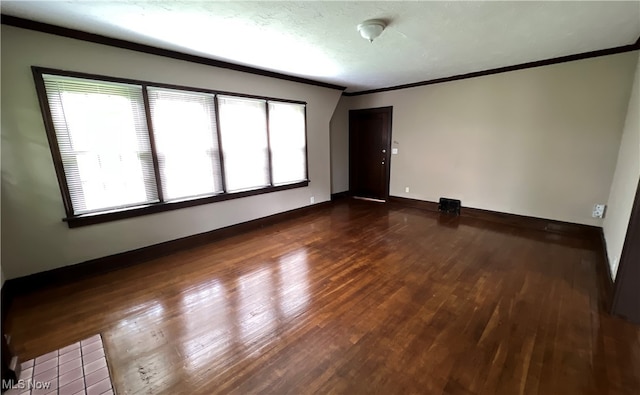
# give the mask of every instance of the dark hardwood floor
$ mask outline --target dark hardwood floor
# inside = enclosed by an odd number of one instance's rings
[[[19,297],[12,306],[7,323],[20,358],[25,360],[101,332],[118,394],[304,393],[543,394],[640,394],[640,328],[605,313],[611,297],[606,292],[600,241],[522,229],[471,218],[440,218],[438,214],[395,205],[345,200],[292,220],[103,275]]]

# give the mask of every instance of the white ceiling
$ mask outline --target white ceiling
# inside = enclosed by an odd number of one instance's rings
[[[139,43],[345,86],[351,92],[393,86],[619,46],[633,44],[640,35],[640,1],[506,2],[390,2],[323,1],[319,2],[287,1],[274,2],[160,1],[57,1],[51,2],[1,1],[2,13]],[[369,18],[381,18],[389,21],[389,27],[372,44],[361,38],[356,30],[356,25]]]

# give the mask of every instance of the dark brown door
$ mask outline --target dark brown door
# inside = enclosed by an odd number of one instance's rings
[[[612,313],[622,316],[635,323],[640,324],[640,183],[637,190],[624,244],[619,266],[616,277]]]
[[[358,110],[350,110],[349,115],[350,192],[353,196],[385,200],[389,197],[390,158],[392,111],[392,107]]]

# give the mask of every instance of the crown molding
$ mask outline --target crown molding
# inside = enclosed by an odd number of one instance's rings
[[[314,80],[257,68],[180,52],[132,42],[59,26],[8,15],[2,14],[0,19],[2,24],[6,25],[90,42],[139,52],[176,59],[221,68],[267,77],[344,91],[346,87],[327,83]]]
[[[385,92],[417,87],[472,78],[501,73],[562,63],[591,58],[610,55],[638,50],[640,49],[640,37],[634,44],[576,54],[525,63],[509,66],[485,70],[435,79],[388,87],[354,92],[343,92],[342,96],[357,96],[375,93]]]
[[[181,60],[268,77],[344,91],[346,87],[257,68],[180,52],[132,42],[54,25],[13,16],[1,14],[1,24],[80,40]],[[411,88],[507,72],[562,63],[638,50],[640,50],[640,36],[634,44],[593,51],[503,67],[479,71],[446,77],[393,86],[353,92],[343,92],[342,96],[356,96]]]

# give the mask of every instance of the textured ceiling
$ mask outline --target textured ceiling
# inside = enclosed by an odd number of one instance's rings
[[[1,1],[2,13],[144,44],[345,86],[352,92],[410,83],[630,44],[640,37],[640,1],[618,2],[606,1],[540,2],[358,2],[354,1],[292,2],[96,1],[57,1],[51,2]],[[372,44],[361,38],[356,30],[356,25],[369,18],[380,18],[389,21],[389,27]]]

